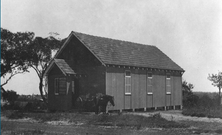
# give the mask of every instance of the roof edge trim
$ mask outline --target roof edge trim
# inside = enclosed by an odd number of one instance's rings
[[[45,74],[44,72],[43,76],[47,76],[49,72],[53,66],[54,62],[55,64],[54,57],[50,62],[46,69]]]
[[[148,68],[152,69],[163,70],[176,71],[185,72],[185,71],[182,67],[181,70],[175,69],[159,68],[152,67],[140,66],[129,65],[125,65],[111,64],[106,64],[109,66],[110,65],[121,66],[125,67],[123,66],[127,67],[131,67],[142,68]]]
[[[70,33],[67,39],[63,44],[59,50],[57,52],[54,57],[55,58],[59,55],[69,42],[71,40],[72,34],[73,33]]]

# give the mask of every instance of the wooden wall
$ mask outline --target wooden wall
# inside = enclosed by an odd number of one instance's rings
[[[107,95],[111,95],[114,96],[114,101],[115,105],[113,108],[112,106],[108,109],[113,110],[117,110],[125,108],[124,106],[124,102],[125,96],[124,98],[124,93],[123,88],[125,91],[125,81],[124,77],[125,77],[123,73],[124,71],[121,69],[109,68],[108,70],[107,68],[106,79],[106,93]],[[129,99],[126,99],[126,102],[128,101],[127,100],[130,102],[131,100]],[[125,103],[127,105],[130,103]]]
[[[99,60],[82,44],[79,40],[74,37],[67,45],[64,49],[56,58],[59,59],[64,59],[69,62],[70,66],[74,69],[74,72],[78,75],[74,76],[64,76],[63,74],[57,66],[54,66],[49,72],[48,77],[49,83],[48,87],[49,95],[49,105],[52,110],[68,110],[72,108],[74,104],[72,98],[75,98],[75,99],[81,95],[83,95],[90,94],[91,96],[96,94],[97,93],[104,93],[105,95],[105,68]],[[70,87],[69,85],[70,92],[67,94],[61,95],[55,95],[54,92],[54,79],[59,77],[63,77],[67,78],[67,85],[70,84],[70,85],[73,80],[75,83],[75,89],[76,93],[75,93],[74,97],[72,96],[71,89],[71,85]]]
[[[173,86],[174,93],[173,96],[174,105],[182,105],[182,79],[183,78],[176,76],[173,77],[174,82],[172,86]]]
[[[85,95],[89,93],[92,95],[94,95],[97,93],[105,93],[105,68],[99,60],[75,37],[73,37],[61,53],[57,57],[57,58],[71,61],[72,65],[72,67],[77,74],[82,74],[83,76],[81,77],[78,77],[79,82],[79,95]],[[83,77],[85,75],[87,76],[85,77]]]
[[[165,76],[159,75],[153,75],[153,101],[154,107],[160,107],[165,106],[165,94],[166,96],[165,87]]]
[[[101,66],[96,66],[98,67],[84,67],[81,69],[85,71],[86,77],[78,78],[79,80],[80,90],[79,95],[87,95],[85,94],[95,95],[97,93],[101,93],[105,94],[105,68]]]
[[[145,108],[157,107],[161,107],[177,105],[182,105],[182,92],[181,77],[179,73],[175,75],[176,74],[171,74],[170,83],[171,83],[170,88],[170,94],[166,94],[166,73],[164,72],[156,72],[158,71],[153,72],[152,83],[152,87],[148,86],[147,85],[147,71],[145,70],[134,69],[130,69],[131,73],[131,86],[132,90],[131,91],[131,95],[126,95],[125,92],[125,69],[121,68],[107,67],[106,70],[106,94],[114,96],[114,101],[116,106],[107,108],[110,110],[134,109]],[[152,89],[153,93],[151,94],[147,94],[147,92],[151,90],[148,89]]]
[[[132,109],[141,108],[145,108],[146,106],[146,92],[147,94],[146,89],[146,71],[144,70],[133,70],[131,71],[132,81],[132,92],[131,97]]]
[[[52,110],[67,110],[72,108],[72,104],[71,87],[71,80],[73,80],[69,77],[64,76],[62,72],[61,72],[57,66],[54,66],[49,75],[48,76],[48,101],[49,109]],[[69,89],[68,92],[70,93],[66,94],[68,93],[56,95],[55,96],[54,87],[55,78],[66,78],[66,81],[67,85],[66,90],[67,88]]]

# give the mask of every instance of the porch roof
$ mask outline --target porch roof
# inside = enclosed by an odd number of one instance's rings
[[[59,68],[63,73],[64,75],[71,74],[72,75],[76,74],[72,68],[70,67],[72,67],[70,62],[66,61],[63,59],[54,59],[54,62]]]

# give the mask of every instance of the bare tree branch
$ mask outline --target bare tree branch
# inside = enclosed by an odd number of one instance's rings
[[[12,77],[18,74],[21,74],[25,72],[26,71],[17,71],[19,72],[11,73],[9,77],[10,78],[7,78],[5,82],[2,84],[1,83],[1,87],[2,87],[8,83],[9,81],[9,79],[10,81]]]

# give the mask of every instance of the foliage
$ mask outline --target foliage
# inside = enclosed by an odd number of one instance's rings
[[[193,93],[192,90],[194,88],[193,84],[188,83],[185,81],[184,80],[182,84],[183,92],[183,104],[184,108],[182,113],[185,115],[195,116],[200,117],[209,117],[222,118],[221,109],[220,103],[218,101],[222,98],[218,95],[214,95],[211,99],[208,94],[201,94],[201,96],[199,96]],[[214,76],[215,78],[215,75],[211,75]],[[215,86],[217,86],[216,83]],[[216,80],[218,80],[217,78]]]
[[[209,109],[203,108],[196,108],[192,107],[194,108],[185,108],[182,112],[183,115],[191,116],[202,117],[217,118],[222,118],[222,112],[221,114],[222,109],[221,107]]]
[[[21,73],[28,72],[29,67],[33,68],[36,72],[38,76],[40,81],[39,84],[39,88],[42,98],[46,103],[46,100],[44,96],[43,88],[44,84],[44,79],[43,81],[44,73],[49,63],[52,58],[52,51],[58,50],[61,46],[65,39],[62,40],[58,38],[57,39],[58,33],[50,33],[50,36],[49,36],[45,38],[39,37],[35,37],[34,33],[32,32],[21,32],[13,33],[5,29],[1,28],[1,77],[5,78],[6,77],[7,77],[6,81],[2,84],[1,83],[1,87],[2,91],[5,91],[3,87],[14,75]],[[45,90],[45,94],[47,94],[46,92]]]
[[[194,95],[192,91],[192,90],[194,87],[194,85],[190,83],[189,83],[184,80],[182,83],[183,100],[183,106],[186,107],[193,107],[197,105],[198,100],[198,96]]]
[[[15,91],[11,90],[7,90],[7,91],[1,93],[1,95],[3,99],[3,101],[7,101],[11,104],[12,104],[17,100],[18,96],[18,95]]]
[[[40,37],[36,37],[28,49],[29,55],[29,66],[35,70],[39,78],[39,90],[41,95],[44,102],[47,103],[47,101],[45,97],[44,96],[44,92],[47,96],[47,92],[45,90],[43,93],[44,79],[44,74],[49,63],[52,58],[52,51],[54,50],[58,50],[66,39],[62,40],[56,37],[59,34],[55,33],[50,33],[52,34],[48,37],[44,38]]]
[[[185,98],[187,99],[183,99],[183,106],[186,107],[194,107],[198,106],[199,97],[196,95],[192,94],[188,96]]]
[[[19,130],[13,131],[9,134],[16,135],[45,135],[45,131],[43,130],[36,129],[32,130],[29,129],[29,130],[22,129],[24,130]]]
[[[185,108],[182,113],[185,115],[195,116],[200,117],[209,117],[218,118],[222,118],[222,114],[221,112],[222,106],[218,103],[218,99],[220,98],[217,94],[215,97],[211,98],[206,94],[202,95],[204,96],[199,97],[195,95],[195,96],[199,98],[198,99],[196,102],[195,100],[196,104],[195,106],[185,106]]]
[[[219,71],[218,74],[210,74],[212,75],[209,74],[208,78],[212,83],[213,86],[218,87],[219,91],[219,97],[220,95],[219,102],[220,104],[221,102],[221,95],[222,81],[222,72]]]
[[[135,115],[131,114],[120,114],[122,115],[114,114],[109,115],[105,114],[99,115],[94,115],[90,113],[30,113],[18,112],[19,111],[12,113],[3,113],[7,116],[6,117],[14,119],[27,117],[43,122],[50,121],[67,121],[77,123],[82,123],[85,125],[95,125],[112,126],[125,127],[129,127],[139,129],[142,127],[157,128],[182,128],[187,127],[186,125],[177,123],[173,121],[169,121],[161,117],[161,115],[157,114],[152,117],[148,117]]]
[[[110,115],[112,116],[105,115],[101,115],[97,116],[96,120],[91,121],[91,123],[98,125],[107,125],[123,127],[134,127],[137,129],[139,129],[141,127],[158,128],[182,128],[186,127],[185,125],[181,124],[179,124],[173,121],[169,121],[163,118],[157,114],[152,117],[148,117],[135,115],[128,114],[125,114],[121,115]]]
[[[189,95],[193,94],[192,91],[192,90],[194,87],[194,85],[190,83],[188,83],[185,79],[182,83],[183,93],[183,95]]]
[[[5,81],[4,83],[1,83],[1,88],[4,92],[3,86],[8,83],[8,82],[11,78],[17,74],[23,73],[28,71],[27,52],[27,46],[33,41],[34,37],[34,33],[32,32],[21,32],[13,33],[5,29],[1,28],[1,79],[2,77],[6,80]]]

